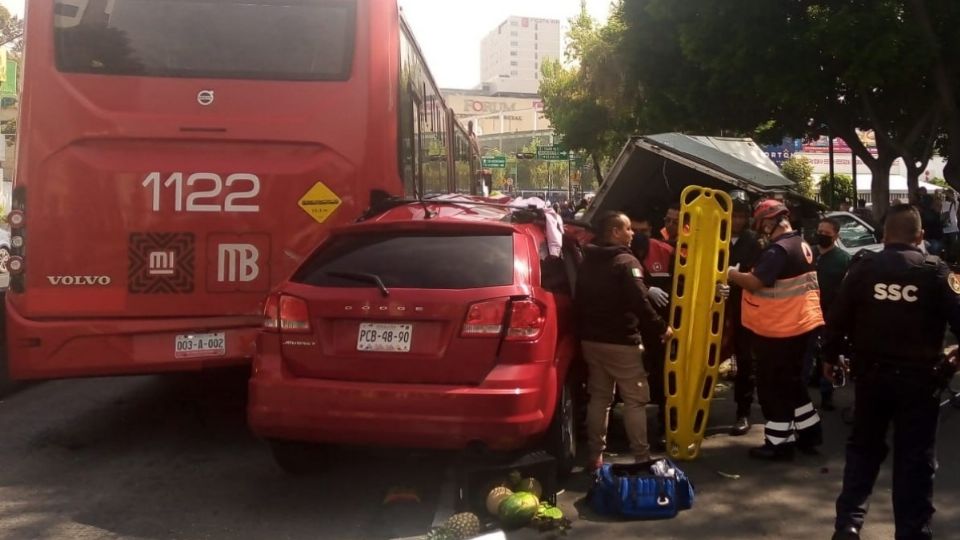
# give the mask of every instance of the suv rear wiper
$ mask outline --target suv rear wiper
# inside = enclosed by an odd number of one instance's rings
[[[370,273],[350,272],[329,271],[324,274],[331,277],[371,283],[376,284],[385,298],[390,295],[389,291],[382,280],[378,275]]]

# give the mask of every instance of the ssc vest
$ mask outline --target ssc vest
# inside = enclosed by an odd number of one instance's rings
[[[878,254],[868,254],[861,260],[856,289],[857,318],[852,337],[854,350],[869,361],[885,361],[902,366],[931,367],[941,356],[946,324],[941,306],[943,290],[939,282],[940,260],[934,257],[926,257],[917,251],[900,251],[887,249]]]
[[[787,261],[783,269],[772,287],[765,287],[753,292],[743,290],[741,318],[743,326],[761,336],[772,338],[787,338],[803,335],[825,324],[820,304],[820,294],[816,271],[813,262],[813,253],[809,245],[804,242],[798,233],[788,233],[774,242],[786,251]],[[772,245],[769,249],[775,249]]]

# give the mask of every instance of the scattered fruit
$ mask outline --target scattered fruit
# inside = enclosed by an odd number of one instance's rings
[[[498,510],[498,514],[501,524],[508,529],[518,528],[527,525],[536,515],[540,504],[538,497],[531,493],[525,492],[517,492],[505,499],[500,505]]]
[[[506,487],[501,486],[499,487],[494,487],[488,494],[486,501],[486,507],[489,513],[494,516],[498,515],[498,510],[502,502],[513,494],[513,491]]]
[[[534,478],[530,477],[531,478],[524,478],[515,486],[514,490],[517,492],[524,492],[531,493],[539,499],[543,494],[542,484]]]
[[[438,527],[431,530],[426,536],[422,537],[425,540],[454,540],[453,533],[444,527]]]
[[[445,529],[451,533],[452,540],[467,540],[475,537],[480,534],[480,521],[477,515],[467,512],[453,515],[447,520],[441,528]]]
[[[538,509],[535,519],[547,521],[548,520],[562,520],[564,517],[563,512],[558,508],[549,504],[549,503],[542,502]]]
[[[412,503],[418,503],[422,502],[416,490],[417,489],[404,487],[394,487],[389,490],[384,499],[383,504],[386,505],[397,503],[403,503],[407,502]]]

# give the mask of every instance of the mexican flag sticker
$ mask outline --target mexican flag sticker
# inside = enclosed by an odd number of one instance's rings
[[[636,278],[641,278],[641,270],[638,268],[632,268],[631,271],[633,277]]]

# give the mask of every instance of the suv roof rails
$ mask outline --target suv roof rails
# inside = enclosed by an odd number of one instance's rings
[[[411,204],[429,204],[453,206],[465,206],[472,205],[499,208],[511,211],[509,215],[511,219],[516,218],[527,219],[521,222],[530,222],[545,215],[544,209],[531,206],[521,207],[500,203],[484,201],[448,199],[420,199],[388,198],[371,207],[355,221],[361,222],[371,219],[400,206]]]

